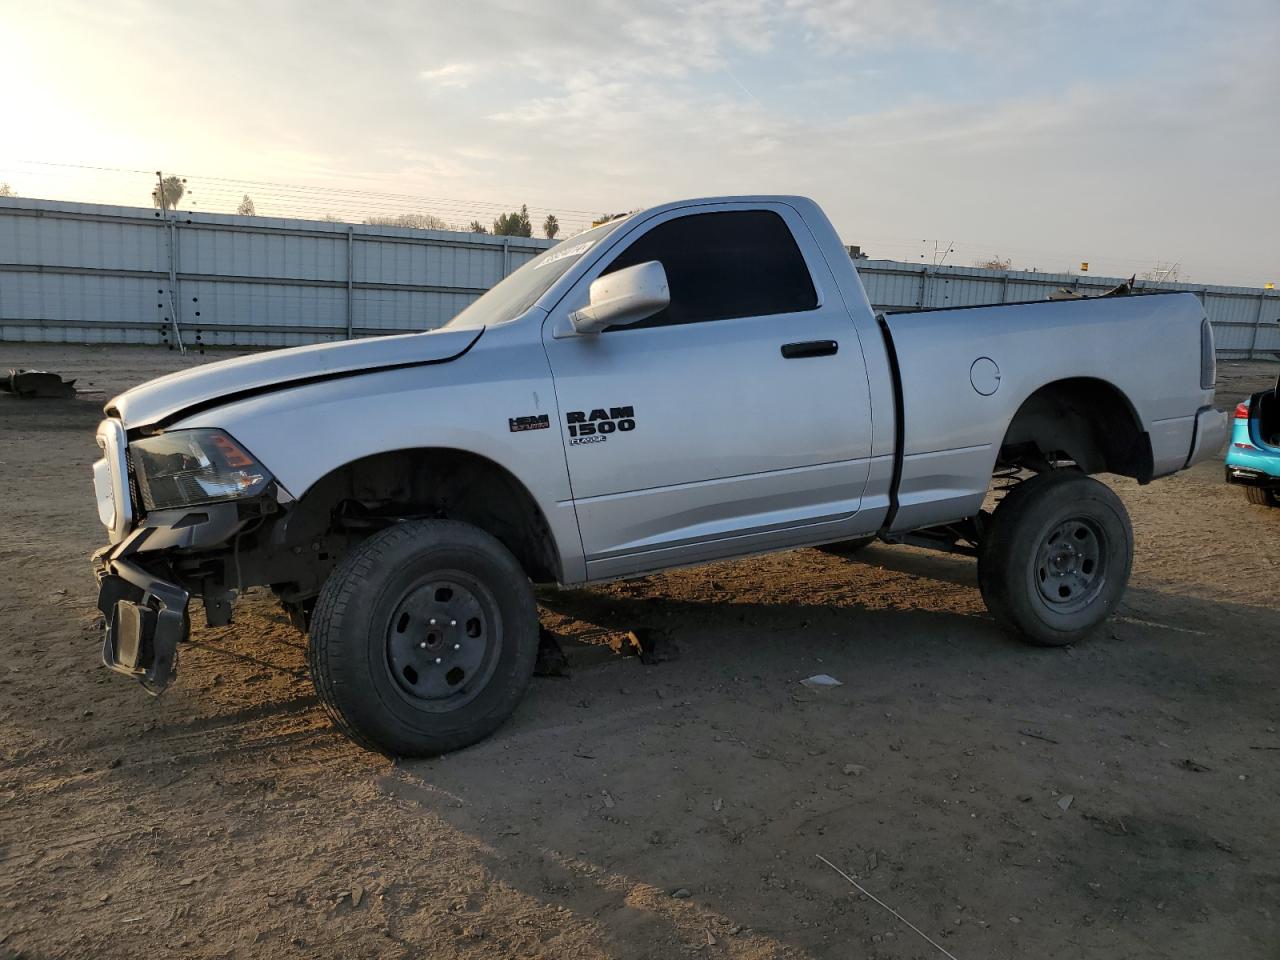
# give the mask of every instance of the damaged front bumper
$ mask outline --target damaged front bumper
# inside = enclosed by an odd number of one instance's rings
[[[109,547],[95,556],[99,586],[98,608],[104,616],[103,663],[109,669],[137,679],[151,694],[159,694],[173,681],[177,671],[178,643],[185,639],[189,630],[188,606],[190,597],[187,591],[176,585],[157,578],[133,562],[105,557],[113,551]]]
[[[186,588],[150,571],[147,567],[167,566],[162,559],[172,551],[229,542],[246,521],[235,503],[227,503],[152,513],[145,524],[120,541],[100,549],[92,559],[99,586],[98,607],[104,619],[102,661],[109,669],[138,679],[149,692],[159,694],[177,677],[178,644],[188,637],[190,592]]]

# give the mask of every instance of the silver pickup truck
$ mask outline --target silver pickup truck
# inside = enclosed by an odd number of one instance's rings
[[[235,598],[249,585],[269,585],[309,641],[309,664],[320,698],[338,726],[360,744],[395,755],[439,754],[484,738],[514,711],[531,675],[540,639],[534,583],[584,584],[767,551],[838,543],[851,550],[875,538],[975,554],[981,591],[996,620],[1013,635],[1041,646],[1076,642],[1107,616],[1125,589],[1132,561],[1132,529],[1120,498],[1091,475],[1110,472],[1146,483],[1219,453],[1227,419],[1212,408],[1215,345],[1200,303],[1192,294],[1148,295],[875,314],[836,231],[812,200],[761,195],[674,202],[601,225],[545,251],[439,329],[424,333],[291,349],[228,360],[157,379],[112,399],[96,436],[104,457],[93,467],[99,510],[111,543],[96,553],[106,664],[157,693],[173,679],[194,596],[212,625],[229,623]],[[992,511],[983,506],[993,486],[1002,497]]]

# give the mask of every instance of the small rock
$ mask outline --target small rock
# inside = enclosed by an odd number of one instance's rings
[[[1068,794],[1063,796],[1057,801],[1057,805],[1065,812],[1069,809],[1073,801],[1073,795]]]
[[[712,807],[715,812],[720,812],[723,807],[723,802],[721,798],[716,798],[713,802]]]
[[[860,776],[869,769],[861,764],[849,763],[843,766],[842,771],[845,776]]]
[[[601,791],[601,795],[606,808],[611,809],[615,808],[615,801],[608,791]]]
[[[1020,924],[1022,921],[1020,917],[1014,916],[1009,916],[1009,922],[1013,924]]]
[[[671,893],[671,897],[675,899],[687,899],[691,897],[691,892],[686,888],[678,888]]]
[[[362,885],[354,885],[350,893],[352,905],[354,907],[359,907],[365,895],[365,891]]]

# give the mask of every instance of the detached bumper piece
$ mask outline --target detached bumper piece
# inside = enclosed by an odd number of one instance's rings
[[[187,610],[190,595],[178,586],[157,579],[140,567],[122,560],[106,561],[99,571],[100,588],[98,606],[105,619],[103,662],[109,669],[136,678],[150,694],[159,695],[177,675],[178,644],[187,637],[189,629]]]

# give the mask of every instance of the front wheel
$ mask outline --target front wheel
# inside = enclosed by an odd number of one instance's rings
[[[1259,487],[1247,486],[1244,489],[1248,503],[1275,507],[1280,506],[1280,491]]]
[[[395,756],[433,756],[478,742],[498,727],[515,709],[532,674],[538,647],[538,622],[532,586],[516,559],[498,540],[476,527],[452,521],[410,521],[385,529],[359,544],[330,575],[317,599],[311,624],[308,661],[319,697],[337,726],[358,744]]]
[[[1003,500],[992,515],[979,550],[978,575],[980,589],[991,613],[1005,630],[1025,642],[1045,646],[1062,646],[1082,639],[1110,614],[1125,590],[1132,565],[1133,539],[1131,524],[1122,502],[1106,485],[1075,471],[1061,470],[1039,474],[1019,484]]]

